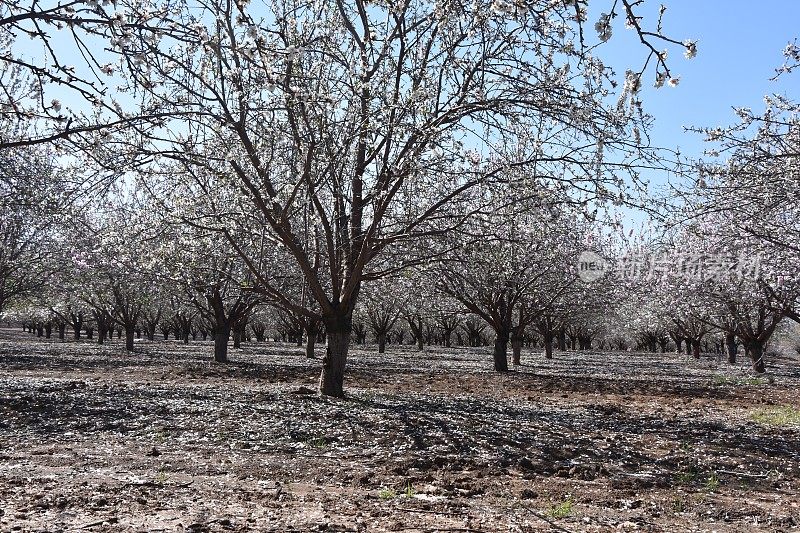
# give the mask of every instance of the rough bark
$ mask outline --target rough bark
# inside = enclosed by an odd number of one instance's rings
[[[512,343],[513,359],[513,365],[517,366],[521,364],[521,353],[523,342],[523,338],[520,336],[512,336],[511,343]]]
[[[344,397],[343,385],[346,362],[352,329],[352,314],[348,313],[343,316],[326,317],[325,321],[327,341],[326,354],[322,362],[322,371],[320,377],[319,389],[322,395],[340,398]]]
[[[553,335],[545,335],[543,340],[545,352],[545,359],[553,359]]]
[[[494,363],[494,370],[496,371],[503,372],[508,371],[507,350],[509,339],[509,333],[506,331],[498,331],[495,342],[493,355]]]
[[[737,360],[738,348],[736,342],[735,335],[732,333],[726,333],[725,338],[725,343],[727,351],[727,359],[730,364],[735,364]]]
[[[231,329],[229,324],[217,324],[214,339],[214,361],[218,363],[228,363],[228,358],[227,354],[228,350],[228,342],[230,337]]]
[[[379,353],[385,353],[386,343],[386,334],[378,334],[377,336],[378,350]]]
[[[134,351],[135,326],[129,325],[125,327],[125,344],[126,350],[130,352]]]
[[[306,346],[305,348],[306,358],[315,358],[315,346],[320,327],[318,320],[312,319],[308,319],[305,321],[306,341]]]
[[[754,372],[759,373],[764,373],[766,370],[764,358],[764,342],[757,340],[750,340],[747,344],[748,352]]]

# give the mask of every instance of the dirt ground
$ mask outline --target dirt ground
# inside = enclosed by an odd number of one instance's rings
[[[393,345],[380,357],[371,346],[350,352],[345,400],[319,398],[314,392],[321,360],[305,360],[301,348],[277,343],[253,344],[231,353],[232,365],[211,364],[212,343],[136,342],[136,354],[124,354],[117,339],[102,347],[87,341],[40,340],[18,330],[2,329],[0,333],[0,531],[474,531],[800,531],[800,427],[790,419],[769,418],[800,407],[800,361],[771,360],[770,379],[752,379],[744,364],[733,368],[709,356],[698,361],[676,354],[566,352],[547,362],[538,352],[523,352],[523,366],[503,375],[492,373],[489,349],[432,348],[423,353]]]

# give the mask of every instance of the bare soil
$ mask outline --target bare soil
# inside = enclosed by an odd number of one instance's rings
[[[344,400],[321,398],[314,393],[321,360],[305,360],[302,348],[278,343],[251,344],[231,352],[231,365],[211,364],[211,342],[137,341],[135,354],[125,354],[117,338],[107,344],[39,339],[18,330],[2,329],[0,333],[0,531],[476,531],[800,531],[800,426],[753,421],[781,405],[800,409],[800,363],[787,359],[771,360],[770,379],[752,380],[745,364],[732,367],[710,355],[698,360],[676,354],[565,352],[547,362],[538,351],[523,352],[523,365],[506,374],[492,373],[490,349],[390,347],[382,356],[371,346],[351,350]]]

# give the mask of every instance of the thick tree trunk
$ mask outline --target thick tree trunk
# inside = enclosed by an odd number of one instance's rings
[[[385,353],[386,343],[386,334],[381,334],[377,335],[378,348],[378,352],[381,353]]]
[[[683,353],[682,348],[682,339],[678,338],[679,339],[675,339],[676,347],[676,352],[679,354]]]
[[[752,362],[752,368],[757,373],[763,373],[766,371],[764,357],[764,343],[757,340],[752,340],[747,343],[749,357]]]
[[[685,339],[685,351],[686,355],[692,355],[692,344],[691,339]]]
[[[231,329],[230,324],[218,324],[215,331],[214,342],[214,361],[218,363],[228,363],[228,342],[230,337]]]
[[[60,340],[64,340],[65,338],[66,324],[59,324],[58,327],[58,337]]]
[[[691,344],[692,354],[695,359],[699,359],[700,358],[701,350],[701,342],[698,340],[693,340]]]
[[[507,350],[509,339],[509,333],[506,331],[497,332],[494,348],[493,356],[494,362],[494,370],[500,372],[504,372],[508,371]]]
[[[513,365],[518,366],[521,364],[521,353],[523,342],[522,337],[518,336],[512,336],[511,343],[512,343],[513,359]]]
[[[49,339],[51,338],[52,330],[52,325],[51,323],[47,323],[46,325],[45,323],[45,338]]]
[[[727,359],[730,364],[734,364],[737,362],[737,358],[738,348],[736,342],[735,335],[732,333],[726,333],[725,338],[725,343],[727,350]]]
[[[125,345],[126,351],[130,352],[134,351],[135,327],[133,326],[125,326]]]
[[[326,353],[323,361],[319,387],[322,395],[340,398],[344,397],[343,387],[344,375],[352,328],[352,314],[348,313],[343,316],[330,317],[325,320],[327,342]]]

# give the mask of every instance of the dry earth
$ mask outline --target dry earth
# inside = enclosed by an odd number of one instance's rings
[[[551,362],[534,352],[524,352],[522,367],[504,375],[493,373],[488,349],[431,349],[423,354],[392,345],[385,356],[355,348],[349,363],[346,400],[321,399],[313,393],[320,361],[304,359],[301,349],[280,343],[254,344],[230,354],[235,363],[225,366],[211,364],[211,343],[138,342],[135,355],[123,354],[117,339],[106,345],[39,340],[17,330],[1,329],[0,340],[0,531],[484,531],[800,531],[800,428],[789,420],[775,426],[765,416],[786,406],[799,408],[800,362],[774,360],[769,380],[752,380],[744,365],[733,368],[708,356],[697,362],[681,355],[559,352]]]

